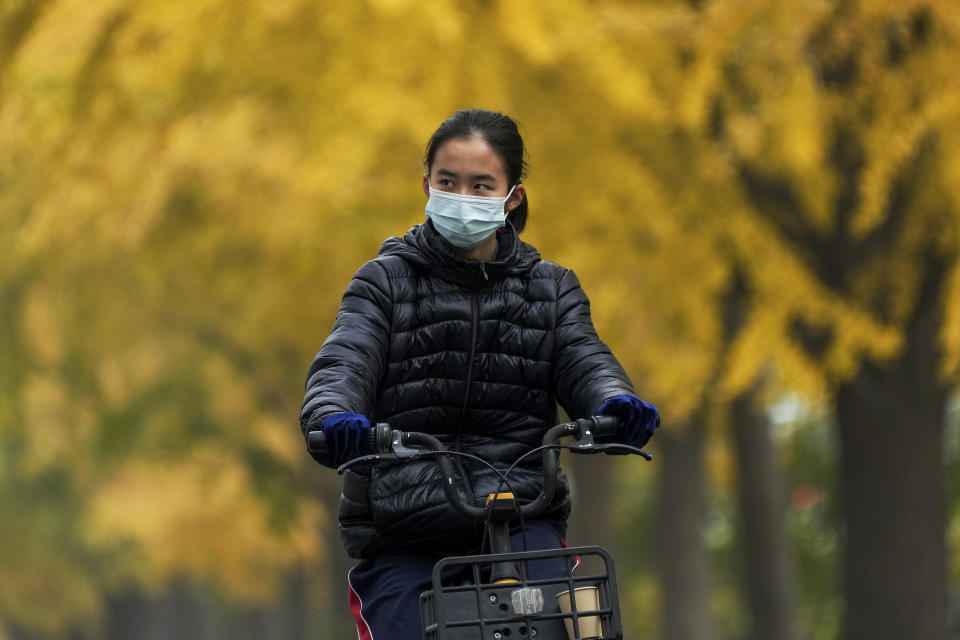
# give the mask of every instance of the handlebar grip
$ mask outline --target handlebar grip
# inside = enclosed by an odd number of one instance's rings
[[[325,433],[322,430],[318,429],[307,433],[307,450],[312,453],[327,453],[327,446]],[[382,453],[389,449],[389,433],[387,433],[388,442],[386,450],[382,451],[378,450],[378,445],[377,441],[378,433],[377,429],[371,429],[367,437],[361,451],[372,453]]]
[[[617,416],[601,415],[591,417],[593,424],[593,430],[596,437],[603,439],[608,439],[615,436],[620,424],[620,420]]]
[[[326,453],[326,437],[322,430],[315,430],[307,433],[307,451],[314,453]]]

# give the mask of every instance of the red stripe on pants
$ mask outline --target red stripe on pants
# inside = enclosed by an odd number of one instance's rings
[[[355,619],[358,635],[358,640],[373,640],[372,634],[366,622],[363,618],[362,611],[362,602],[360,598],[349,582],[349,575],[348,578],[348,594],[350,610]]]

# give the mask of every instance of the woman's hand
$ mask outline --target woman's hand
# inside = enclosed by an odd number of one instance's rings
[[[370,426],[366,417],[354,413],[342,412],[329,415],[321,423],[321,428],[326,438],[326,445],[330,456],[338,466],[362,455],[370,433]]]
[[[654,434],[655,430],[660,425],[660,419],[658,411],[654,405],[643,401],[633,395],[621,394],[612,397],[605,401],[597,411],[597,415],[609,415],[619,417],[620,425],[616,437],[622,443],[639,448],[644,446]]]

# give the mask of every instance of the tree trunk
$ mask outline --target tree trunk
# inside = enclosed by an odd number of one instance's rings
[[[308,604],[306,575],[303,569],[299,567],[291,570],[286,582],[283,594],[283,601],[278,607],[279,614],[282,618],[279,622],[281,640],[304,640],[307,636],[306,630],[307,622],[307,608]]]
[[[898,359],[882,366],[866,365],[853,380],[840,388],[836,399],[842,447],[842,482],[846,520],[845,589],[847,605],[846,640],[941,640],[947,638],[947,559],[945,535],[945,495],[942,442],[947,395],[937,376],[942,307],[941,293],[943,270],[934,265],[926,276],[914,316],[906,328],[904,351]]]
[[[131,589],[111,597],[108,602],[108,617],[105,637],[109,640],[127,640],[132,637],[141,640],[164,640],[168,638],[176,638],[184,640],[206,640],[207,634],[206,616],[193,588],[184,580],[178,580],[172,585],[167,593],[157,598],[147,598],[139,590]]]
[[[748,391],[734,399],[731,405],[731,413],[739,473],[738,491],[742,526],[741,544],[747,596],[751,618],[751,629],[748,637],[752,640],[796,640],[794,605],[794,580],[785,531],[782,485],[776,464],[768,417],[756,405],[754,392]]]
[[[617,558],[616,541],[612,531],[611,512],[613,459],[606,456],[565,454],[564,464],[570,468],[573,494],[573,511],[571,515],[567,539],[569,546],[586,545],[598,545],[607,548]]]
[[[713,637],[709,614],[709,588],[708,563],[703,541],[706,509],[705,476],[703,461],[705,430],[702,417],[694,417],[685,429],[661,430],[657,436],[662,462],[658,466],[660,470],[658,516],[657,522],[660,552],[662,639],[667,640],[707,640]]]
[[[236,640],[244,639],[249,640],[306,640],[306,628],[307,597],[306,588],[306,572],[300,567],[294,567],[288,571],[283,582],[282,588],[278,590],[273,602],[264,606],[251,607],[244,610],[238,618],[238,622],[242,625],[216,637],[229,637]]]

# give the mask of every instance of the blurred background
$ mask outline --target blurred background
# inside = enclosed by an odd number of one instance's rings
[[[954,0],[540,0],[1,0],[0,5],[0,640],[308,639],[356,637],[346,603],[345,571],[352,565],[339,548],[334,511],[340,478],[305,454],[297,418],[308,364],[330,329],[346,282],[386,239],[423,220],[422,157],[428,136],[456,108],[481,107],[505,112],[519,121],[530,155],[528,241],[581,276],[598,330],[663,417],[650,465],[634,459],[568,458],[577,496],[570,543],[602,543],[616,554],[627,637],[636,640],[938,640],[960,636],[960,9]]]

